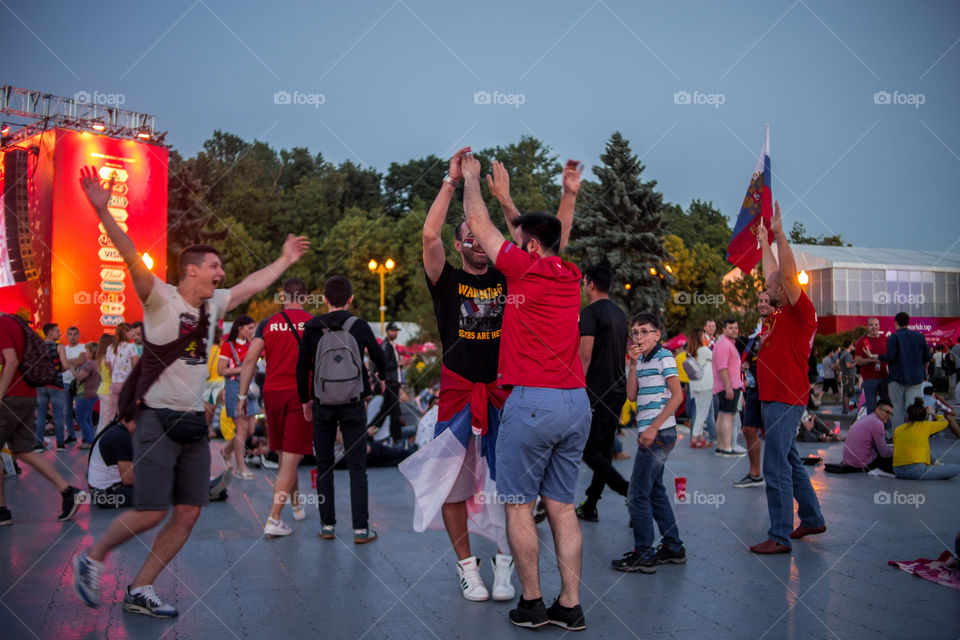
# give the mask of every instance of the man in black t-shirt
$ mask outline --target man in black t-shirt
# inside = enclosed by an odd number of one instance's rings
[[[508,392],[496,387],[503,308],[510,303],[505,276],[489,264],[490,260],[463,220],[454,228],[454,249],[461,255],[462,269],[448,263],[441,234],[449,206],[461,178],[460,161],[471,150],[466,146],[451,158],[448,173],[428,213],[423,229],[423,254],[425,274],[433,302],[443,352],[438,422],[434,440],[399,466],[413,486],[417,497],[414,526],[417,531],[443,523],[458,559],[457,566],[463,597],[477,602],[491,597],[479,576],[479,560],[471,554],[468,530],[497,541],[492,597],[496,600],[512,600],[516,593],[511,581],[513,558],[507,553],[504,506],[483,491],[495,467],[495,448],[500,409]],[[509,196],[509,177],[502,163],[493,162],[493,175],[486,176],[490,192],[500,203],[512,236],[519,231],[512,223],[520,214]],[[579,171],[569,168],[564,171],[564,193],[558,213],[563,229],[561,248],[567,243],[572,222],[576,191],[579,187]],[[462,464],[442,505],[431,499],[436,493],[437,464],[453,458],[447,444],[463,449]],[[469,400],[478,393],[477,383],[486,392],[486,407],[472,407]],[[468,500],[472,516],[468,522]]]
[[[621,495],[627,496],[628,482],[612,465],[615,432],[618,427],[621,410],[626,399],[626,362],[628,325],[626,314],[608,297],[613,275],[611,270],[604,266],[592,266],[583,270],[583,289],[589,304],[582,312],[580,318],[580,341],[579,354],[586,377],[586,384],[593,414],[590,432],[583,454],[583,460],[594,472],[592,481],[586,491],[586,498],[576,509],[577,516],[583,520],[598,522],[597,504],[606,485]]]

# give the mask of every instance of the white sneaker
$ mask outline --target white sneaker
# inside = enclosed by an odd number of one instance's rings
[[[476,557],[472,556],[457,562],[457,570],[460,581],[463,597],[468,600],[473,601],[485,601],[489,599],[489,593],[482,581],[479,574],[479,564]]]
[[[268,518],[264,530],[264,535],[277,537],[290,535],[293,531],[280,520],[275,520],[272,518]]]
[[[494,580],[492,592],[492,596],[495,601],[507,601],[512,600],[515,596],[515,588],[511,579],[514,565],[512,556],[498,553],[493,561],[494,571]]]
[[[305,509],[301,504],[293,505],[292,508],[294,519],[297,521],[301,521],[306,518],[306,514]]]

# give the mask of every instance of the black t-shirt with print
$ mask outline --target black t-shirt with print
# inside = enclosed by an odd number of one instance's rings
[[[497,379],[500,338],[504,305],[507,299],[506,277],[491,266],[484,275],[473,275],[446,263],[436,284],[427,283],[432,298],[443,350],[443,364],[452,371],[473,382],[488,383]]]

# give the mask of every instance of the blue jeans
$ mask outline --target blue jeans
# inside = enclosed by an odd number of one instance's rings
[[[43,443],[48,406],[50,407],[53,419],[56,441],[58,447],[64,446],[65,435],[64,414],[67,394],[62,388],[42,387],[37,389],[37,404],[36,433],[39,443]]]
[[[893,467],[895,475],[899,478],[917,480],[933,480],[948,479],[957,476],[960,472],[960,466],[953,464],[945,464],[937,466],[929,465],[923,463],[907,464]]]
[[[665,462],[677,439],[676,427],[660,430],[653,444],[648,448],[642,445],[638,447],[628,491],[628,508],[632,523],[635,542],[635,550],[639,553],[644,553],[653,548],[654,538],[653,520],[655,520],[663,539],[663,543],[670,551],[679,551],[683,547],[672,508],[663,483],[663,475]]]
[[[862,385],[865,398],[865,405],[867,414],[872,414],[876,407],[878,400],[878,393],[881,400],[889,401],[886,378],[876,378],[874,379],[864,379]]]
[[[788,536],[793,530],[793,500],[797,501],[801,524],[808,527],[819,527],[825,524],[817,497],[805,468],[802,463],[796,447],[796,434],[804,409],[803,405],[790,405],[778,402],[762,402],[762,415],[766,433],[766,444],[763,450],[763,474],[766,481],[766,494],[771,525],[768,533],[770,538],[786,546],[791,546]]]
[[[76,418],[81,430],[83,443],[91,444],[95,437],[95,430],[92,421],[92,415],[93,407],[97,400],[97,397],[90,398],[76,397]]]

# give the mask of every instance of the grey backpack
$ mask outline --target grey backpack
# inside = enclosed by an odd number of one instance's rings
[[[318,343],[315,358],[314,381],[314,394],[321,405],[343,405],[361,401],[363,394],[363,383],[364,367],[359,346],[350,329],[359,318],[351,316],[340,326],[328,326],[323,328],[321,337]]]

